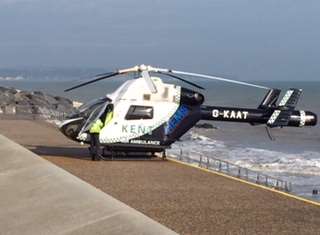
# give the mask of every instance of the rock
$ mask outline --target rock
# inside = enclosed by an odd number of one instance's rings
[[[42,93],[44,92],[39,91],[35,91],[32,93],[34,97],[38,97],[37,98],[42,100],[48,103],[49,104],[55,105],[59,103],[60,102],[56,99],[55,98],[54,96],[47,94]]]
[[[17,89],[13,88],[9,88],[9,92],[13,94],[16,94],[18,92]]]
[[[8,105],[5,107],[5,113],[8,114],[16,114],[16,106],[12,104]]]
[[[34,107],[30,105],[17,105],[16,108],[16,114],[23,115],[28,115],[36,113],[34,111]]]
[[[83,106],[83,103],[78,101],[73,101],[73,104],[72,104],[74,108],[79,108],[82,104]]]
[[[65,105],[66,106],[70,106],[70,108],[73,104],[73,102],[72,101],[68,99],[63,97],[55,96],[54,98],[61,104]]]
[[[30,103],[33,105],[43,107],[49,107],[51,104],[46,100],[45,100],[43,96],[37,95],[32,95],[30,98]]]
[[[26,92],[19,92],[14,95],[15,101],[16,104],[19,105],[30,105],[30,98],[28,97]]]
[[[33,92],[32,93],[32,94],[42,96],[44,95],[43,92],[39,91],[35,91]]]
[[[60,104],[58,104],[56,110],[61,112],[66,113],[70,112],[70,107]]]
[[[199,128],[210,129],[219,129],[213,125],[209,123],[198,123],[200,124],[196,124],[195,127]]]
[[[49,94],[46,94],[40,91],[31,92],[25,91],[17,91],[16,89],[10,88],[0,87],[0,113],[7,114],[17,114],[21,115],[28,114],[39,115],[43,117],[48,117],[52,118],[57,117],[62,117],[66,113],[70,113],[74,111],[73,102],[68,99],[63,97],[53,96]]]
[[[0,99],[2,104],[7,104],[14,103],[13,101],[15,100],[14,95],[15,93],[10,89],[4,89],[6,90],[1,89],[0,95]]]
[[[8,90],[8,88],[0,87],[0,94],[1,94],[7,90]]]

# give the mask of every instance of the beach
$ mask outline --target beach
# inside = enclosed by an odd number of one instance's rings
[[[314,234],[319,233],[320,213],[319,207],[286,197],[282,195],[245,184],[220,176],[169,161],[163,161],[159,159],[136,161],[106,161],[94,162],[90,160],[86,147],[70,141],[60,133],[56,127],[51,124],[42,121],[26,120],[4,120],[0,121],[0,129],[1,133],[55,164],[103,191],[143,213],[155,220],[181,234],[225,234],[226,232],[234,234],[264,234],[268,233],[285,234]]]

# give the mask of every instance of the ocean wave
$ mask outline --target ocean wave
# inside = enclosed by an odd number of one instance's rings
[[[278,173],[306,175],[311,175],[320,176],[320,152],[306,151],[298,154],[258,148],[233,146],[228,146],[225,142],[212,139],[208,137],[195,132],[191,131],[179,142],[175,143],[170,151],[171,154],[177,155],[182,154],[190,157],[199,158],[200,155],[204,156],[217,158],[229,161],[240,166],[248,168],[253,170],[271,173]]]
[[[320,176],[320,154],[315,152],[304,152],[300,154],[291,154],[280,152],[250,148],[246,150],[247,157],[242,157],[242,159],[234,161],[234,163],[251,169],[267,172],[274,172],[291,174],[308,175],[315,175]],[[257,153],[261,157],[254,157]],[[241,156],[241,152],[237,154]]]
[[[15,81],[24,80],[25,78],[21,76],[17,76],[13,77],[9,76],[0,76],[0,81]]]

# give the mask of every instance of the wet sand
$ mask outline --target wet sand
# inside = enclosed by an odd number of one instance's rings
[[[86,147],[70,141],[49,124],[39,121],[11,120],[0,120],[0,133],[27,147],[34,152],[127,204],[177,232],[183,234],[320,234],[320,207],[289,198],[279,194],[234,181],[230,179],[169,161],[154,160],[150,161],[108,161],[92,162],[89,158]]]

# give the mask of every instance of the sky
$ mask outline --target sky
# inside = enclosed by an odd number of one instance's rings
[[[307,80],[320,81],[320,1],[316,0],[301,1],[297,0],[191,0],[112,0],[0,0],[0,68],[97,68],[123,68],[142,63],[194,72],[203,72],[240,80]]]

